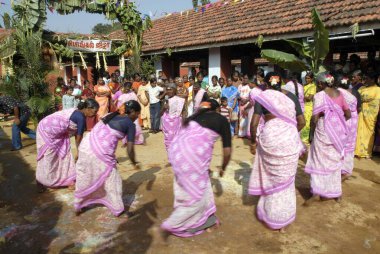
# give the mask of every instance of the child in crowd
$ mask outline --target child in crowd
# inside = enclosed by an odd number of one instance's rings
[[[231,118],[232,112],[232,108],[228,106],[228,101],[226,97],[222,97],[221,100],[220,114],[226,117],[228,121],[229,123]]]
[[[76,108],[79,102],[79,101],[73,94],[73,90],[75,90],[71,87],[69,87],[65,95],[63,95],[62,100],[62,109],[64,110],[74,108]]]

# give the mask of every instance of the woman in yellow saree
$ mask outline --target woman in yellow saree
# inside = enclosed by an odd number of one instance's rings
[[[306,126],[302,129],[301,134],[302,141],[305,143],[309,143],[310,122],[311,120],[313,108],[313,98],[316,93],[317,88],[314,82],[314,75],[310,72],[308,72],[305,77],[306,83],[304,87],[304,92],[305,106],[304,115],[306,123]]]
[[[358,90],[361,96],[362,104],[362,109],[359,115],[357,140],[356,144],[355,155],[360,158],[371,158],[375,135],[375,128],[378,115],[379,111],[380,101],[380,89],[375,83],[376,78],[374,74],[369,74],[364,77],[364,82],[365,86],[362,87]]]

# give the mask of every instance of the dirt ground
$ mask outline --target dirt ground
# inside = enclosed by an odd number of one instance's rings
[[[243,140],[233,140],[233,158],[224,177],[212,179],[217,207],[217,215],[221,221],[221,227],[213,232],[186,239],[170,237],[168,246],[159,246],[154,244],[148,230],[154,225],[158,225],[171,214],[173,199],[172,182],[173,176],[171,168],[167,166],[167,158],[162,134],[150,136],[146,133],[147,145],[136,147],[137,158],[142,164],[141,172],[133,170],[128,161],[125,150],[119,147],[117,154],[120,164],[118,169],[123,179],[123,196],[127,207],[138,214],[128,221],[122,218],[114,218],[105,207],[95,207],[76,217],[73,211],[73,191],[66,189],[60,189],[41,194],[37,194],[35,183],[36,149],[34,141],[24,138],[24,149],[17,152],[10,152],[10,127],[4,127],[0,132],[0,253],[198,253],[380,253],[380,171],[379,158],[372,160],[356,160],[352,178],[343,184],[343,199],[340,204],[333,201],[318,202],[309,207],[302,207],[303,200],[309,197],[309,176],[303,172],[303,165],[301,161],[296,179],[297,195],[297,216],[295,221],[287,230],[285,234],[269,230],[257,220],[254,213],[258,199],[247,195],[247,187],[253,158]],[[221,162],[221,145],[219,140],[215,146],[212,168],[216,168]]]

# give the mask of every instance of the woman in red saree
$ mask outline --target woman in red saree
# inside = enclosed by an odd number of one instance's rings
[[[95,94],[93,90],[93,86],[90,82],[89,80],[85,80],[84,83],[84,88],[81,97],[82,100],[90,99],[94,99],[95,95]],[[86,130],[90,132],[95,125],[97,121],[96,116],[97,115],[89,117],[88,115],[86,118]]]

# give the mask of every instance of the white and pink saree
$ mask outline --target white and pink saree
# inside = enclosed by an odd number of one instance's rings
[[[180,129],[182,125],[182,114],[183,108],[185,104],[185,99],[177,96],[174,96],[168,100],[169,106],[169,110],[164,113],[162,117],[162,129],[164,136],[164,141],[166,149],[167,151],[173,139]]]
[[[271,229],[281,229],[294,221],[296,214],[295,176],[297,171],[298,161],[300,155],[304,147],[298,133],[297,126],[295,106],[294,102],[281,92],[273,90],[266,90],[256,97],[256,101],[277,117],[265,123],[258,135],[257,142],[257,150],[249,185],[249,194],[254,195],[259,195],[260,199],[257,208],[257,216],[262,221]]]
[[[344,117],[344,113],[341,107],[332,101],[332,100],[323,90],[314,96],[314,102],[313,115],[323,113],[323,117],[319,118],[315,131],[306,166],[305,171],[311,175],[311,190],[313,194],[328,198],[336,198],[342,196],[341,179],[341,173],[344,163],[345,150],[347,141],[347,128],[346,121]]]
[[[343,95],[350,109],[351,113],[351,118],[345,123],[347,123],[347,127],[348,135],[345,150],[344,164],[342,170],[342,174],[345,175],[351,175],[354,167],[354,154],[355,150],[357,133],[358,123],[357,101],[356,97],[346,90],[344,89],[339,88],[339,90]]]
[[[184,237],[189,237],[200,234],[207,228],[218,222],[214,214],[216,210],[213,193],[209,176],[209,168],[212,157],[213,147],[216,140],[219,135],[211,130],[203,127],[192,120],[187,127],[181,129],[174,138],[169,148],[169,160],[173,168],[175,176],[174,181],[174,210],[170,216],[161,226],[164,230],[168,231],[177,236]]]
[[[75,178],[75,162],[70,149],[70,135],[75,133],[77,129],[77,125],[69,119],[76,109],[71,109],[60,111],[50,115],[41,120],[37,128],[37,136],[36,140],[37,146],[37,159],[36,180],[43,185],[47,187],[59,187],[68,186],[74,184]]]
[[[79,211],[83,208],[93,204],[101,204],[110,209],[112,213],[116,216],[120,215],[124,210],[124,206],[122,198],[122,180],[116,168],[116,162],[115,153],[119,140],[123,139],[125,134],[112,129],[101,121],[96,124],[94,128],[89,134],[85,136],[79,148],[79,158],[76,164],[76,170],[77,174],[74,205],[76,210]]]

